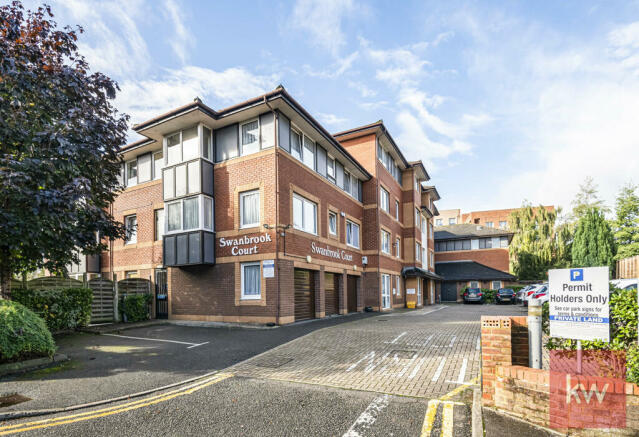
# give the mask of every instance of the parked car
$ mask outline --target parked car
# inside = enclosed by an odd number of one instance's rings
[[[477,302],[481,304],[484,302],[484,297],[482,292],[480,288],[468,288],[464,293],[463,295],[464,303]]]
[[[496,296],[496,303],[500,304],[503,303],[507,303],[511,304],[514,302],[515,294],[512,288],[501,288],[497,291]]]
[[[634,289],[638,289],[639,278],[629,278],[627,279],[615,279],[610,281],[615,287],[624,290]]]
[[[545,291],[547,294],[548,288],[548,283],[543,283],[545,284],[540,284],[536,286],[532,289],[527,291],[523,301],[523,306],[528,306],[528,303],[531,298],[533,298],[533,295],[538,294],[539,294]]]
[[[533,288],[537,286],[535,285],[527,285],[516,293],[515,299],[515,303],[523,303],[523,301],[526,295],[527,295],[527,291],[531,290]]]
[[[549,301],[548,288],[549,287],[542,287],[540,290],[534,293],[533,294],[531,298],[541,300],[542,304]]]

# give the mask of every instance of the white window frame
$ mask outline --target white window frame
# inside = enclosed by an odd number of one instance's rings
[[[260,128],[261,128],[260,124],[259,117],[241,122],[238,127],[239,131],[238,133],[239,145],[239,156],[245,156],[251,154],[256,153],[260,151]],[[242,142],[242,128],[243,126],[253,122],[257,122],[257,130],[256,141],[245,145]],[[253,147],[255,143],[257,146],[257,150],[246,153],[244,151],[244,147],[248,146]]]
[[[397,296],[401,296],[401,295],[400,276],[398,275],[395,277],[396,281],[396,294]]]
[[[415,208],[415,213],[414,226],[418,228],[419,229],[421,229],[421,216],[420,212],[418,208]]]
[[[399,201],[397,200],[395,200],[395,218],[398,222],[399,220]]]
[[[246,228],[250,228],[259,226],[260,221],[261,217],[261,206],[260,189],[255,189],[247,191],[239,193],[240,228],[242,229]],[[257,195],[257,208],[258,214],[257,221],[253,223],[244,223],[244,213],[243,215],[244,204],[243,199],[248,196],[252,196]]]
[[[295,220],[293,218],[293,224],[295,229],[314,235],[318,235],[318,204],[294,192],[293,197],[295,200],[296,198],[302,202],[302,224],[300,228],[295,224]],[[315,214],[314,223],[314,232],[310,232],[305,229],[306,220],[305,213],[306,209],[305,207],[305,203],[311,203],[314,207]],[[294,207],[293,205],[293,216],[295,216]]]
[[[165,224],[164,222],[165,218],[164,213],[164,209],[162,208],[158,208],[160,209],[154,209],[154,241],[162,241],[163,236],[165,231]],[[162,220],[161,227],[158,221],[158,212],[162,210]]]
[[[396,239],[395,246],[396,244],[396,257],[398,258],[402,257],[400,256],[401,250],[401,240],[398,236]]]
[[[391,289],[390,291],[391,286],[390,275],[382,273],[381,277],[382,281],[382,309],[388,309],[392,306],[391,299]],[[387,301],[389,305],[385,305],[385,301]]]
[[[157,151],[152,154],[153,175],[152,179],[157,180],[162,178],[162,170],[164,166],[164,154],[163,150],[159,150],[161,151]],[[155,165],[156,163],[156,155],[159,155],[162,154],[161,161],[161,165],[158,172],[158,170]]]
[[[337,219],[337,213],[333,212],[334,211],[329,211],[328,214],[328,230],[331,235],[337,235],[337,226],[338,228]],[[331,217],[335,218],[334,219],[335,229],[331,230]]]
[[[132,214],[124,217],[125,229],[126,230],[125,245],[133,244],[137,244],[137,229],[138,231],[137,222],[137,214]],[[131,219],[135,220],[134,226],[136,228],[130,231],[129,224],[129,220]]]
[[[316,142],[306,135],[303,135],[302,150],[302,162],[306,167],[312,169],[310,170],[316,171]],[[311,167],[306,161],[306,156],[305,158],[307,148],[306,147],[307,141],[312,147],[312,153],[313,161]]]
[[[382,229],[381,232],[381,251],[389,255],[391,254],[390,250],[390,246],[391,234],[388,232]]]
[[[137,185],[138,183],[138,169],[137,156],[135,159],[127,161],[125,165],[126,186],[128,187]],[[135,167],[136,171],[135,180],[132,184],[131,179],[129,173],[129,164],[131,163],[135,163]]]
[[[385,212],[390,213],[390,193],[384,188],[380,186],[380,206]]]
[[[337,181],[336,180],[335,159],[332,155],[328,154],[327,155],[327,178],[333,182]],[[333,165],[328,165],[331,164]]]
[[[501,288],[502,288],[502,281],[500,280],[493,280],[495,281],[491,281],[491,289],[493,290],[497,290]],[[497,287],[495,287],[495,284],[497,284]]]
[[[361,245],[361,230],[360,225],[352,221],[348,220],[346,220],[346,242],[347,246],[348,246],[359,249]],[[358,240],[357,238],[358,245],[355,245],[348,241],[348,237],[349,233],[348,230],[349,224],[353,230],[355,227],[357,230]],[[353,234],[351,230],[350,236],[354,235]]]
[[[168,202],[165,202],[165,229],[164,236],[169,235],[200,230],[207,231],[215,231],[215,204],[212,197],[201,194],[198,195],[185,197]],[[198,227],[186,229],[184,227],[184,201],[189,200],[194,198],[198,198]],[[168,214],[169,206],[180,203],[180,228],[175,230],[168,231],[169,221],[169,216]],[[205,217],[206,212],[204,209],[204,198],[211,199],[211,228],[204,227]]]
[[[506,221],[499,221],[499,227],[502,229],[507,229],[508,225],[508,222]]]
[[[261,283],[262,275],[261,266],[261,262],[257,261],[258,262],[248,262],[240,264],[241,270],[241,300],[260,300],[262,296]],[[245,268],[250,266],[258,266],[260,271],[258,283],[259,290],[259,294],[248,294],[250,295],[245,294]]]
[[[452,225],[456,224],[456,218],[449,218],[449,223],[447,224]]]
[[[480,285],[478,281],[469,281],[469,288],[480,288]],[[473,285],[474,284],[476,285]]]
[[[291,135],[295,134],[299,136],[299,156],[296,156],[293,152],[293,142],[291,138],[290,147],[290,152],[291,156],[301,162],[303,162],[303,138],[304,134],[299,130],[291,126]]]
[[[415,244],[416,260],[417,261],[421,261],[421,256],[422,248],[421,244],[416,242]]]
[[[442,226],[443,224],[443,219],[436,219],[435,224],[437,226]]]
[[[494,222],[490,221],[487,221],[485,224],[487,227],[492,228],[494,227]]]

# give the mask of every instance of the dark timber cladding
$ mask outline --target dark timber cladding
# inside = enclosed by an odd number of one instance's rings
[[[339,310],[338,291],[337,276],[333,273],[325,273],[325,314],[328,315],[338,314]]]
[[[295,300],[295,321],[314,318],[315,314],[314,301],[314,289],[313,272],[308,270],[298,269],[294,269],[294,276]]]
[[[348,312],[357,312],[357,283],[358,277],[351,275],[347,275],[347,304]]]

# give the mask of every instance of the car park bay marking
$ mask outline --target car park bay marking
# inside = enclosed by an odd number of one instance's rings
[[[439,378],[443,370],[444,366],[446,362],[446,358],[444,357],[443,357],[436,371],[431,380],[432,382],[436,382]]]
[[[403,332],[400,334],[394,339],[390,342],[390,344],[394,344],[402,337],[407,334],[407,332]]]
[[[372,427],[372,426],[376,421],[380,414],[389,404],[389,395],[385,394],[374,399],[360,415],[345,434],[342,437],[358,437],[363,435],[362,432]]]
[[[116,337],[131,339],[140,340],[163,342],[188,345],[187,349],[189,349],[204,345],[210,342],[197,343],[199,344],[188,342],[178,341],[174,340],[160,339],[149,338],[129,336],[114,334],[103,334],[101,335]]]
[[[204,379],[188,386],[161,394],[138,400],[114,406],[82,413],[31,422],[15,424],[15,425],[0,426],[0,436],[33,430],[51,427],[103,417],[125,412],[160,403],[178,397],[191,394],[201,389],[232,377],[233,375],[229,373],[220,373],[208,378]]]
[[[468,362],[468,358],[464,358],[461,366],[459,375],[457,381],[445,381],[451,383],[464,384],[464,380]]]
[[[480,350],[480,337],[477,338],[476,346],[476,350]]]

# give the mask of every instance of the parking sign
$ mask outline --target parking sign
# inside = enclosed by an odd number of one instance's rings
[[[580,340],[598,340],[609,341],[610,334],[609,325],[609,267],[590,267],[587,268],[549,270],[549,295],[550,333],[551,337],[559,337]]]

